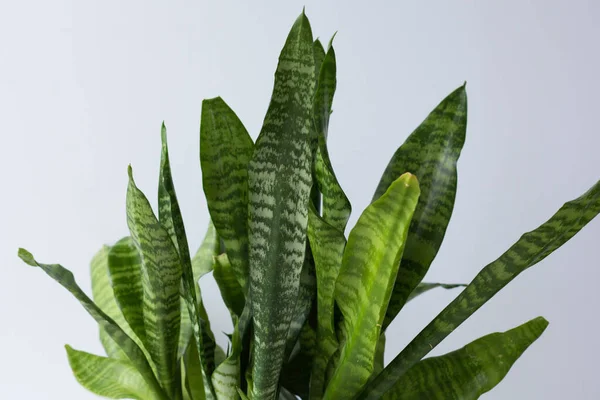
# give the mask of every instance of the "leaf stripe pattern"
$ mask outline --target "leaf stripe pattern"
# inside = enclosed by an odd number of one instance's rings
[[[549,220],[536,229],[525,234],[510,248],[496,260],[484,267],[468,286],[429,324],[414,338],[411,342],[382,372],[362,393],[359,399],[379,399],[381,395],[391,388],[400,377],[491,298],[521,273],[539,262],[565,243],[578,232],[600,212],[600,181],[580,197],[564,204]]]
[[[414,366],[403,376],[392,389],[383,396],[383,400],[417,400],[428,399],[451,400],[476,400],[483,394],[494,388],[505,376],[512,366],[531,344],[540,337],[548,325],[547,321],[541,316],[522,325],[502,333],[494,333],[481,338],[460,349],[442,356],[425,359]]]
[[[248,210],[248,166],[254,150],[254,144],[246,129],[235,113],[221,98],[203,100],[200,133],[200,156],[202,171],[203,186],[212,220],[221,238],[223,239],[228,256],[237,278],[245,293],[247,289],[248,271],[248,234],[247,230]]]
[[[419,186],[416,177],[409,173],[405,173],[394,182],[383,196],[367,207],[350,233],[343,257],[342,264],[335,288],[335,300],[343,315],[342,336],[345,341],[340,349],[339,363],[325,391],[324,399],[351,398],[357,394],[373,373],[376,350],[383,320],[402,254],[410,222],[419,197]]]
[[[129,184],[127,194],[127,220],[132,239],[141,257],[142,264],[143,314],[146,339],[144,343],[154,362],[159,381],[169,396],[176,396],[180,383],[177,375],[178,365],[177,355],[180,324],[180,301],[181,269],[179,256],[169,234],[156,218],[146,197],[136,186],[133,177],[131,167],[128,168]]]
[[[144,379],[131,363],[127,361],[97,356],[92,354],[76,350],[67,345],[66,349],[70,366],[78,382],[85,388],[98,395],[109,398],[116,399],[157,400],[161,400],[160,396],[153,392],[152,388],[144,381]]]
[[[254,328],[253,399],[270,400],[275,398],[286,345],[286,338],[297,300],[300,275],[304,260],[306,239],[307,211],[312,181],[311,175],[312,153],[310,146],[312,101],[314,93],[315,80],[312,32],[304,12],[297,20],[292,28],[279,58],[272,98],[249,167],[249,203],[250,283]]]
[[[394,154],[385,171],[376,190],[373,201],[380,197],[400,173],[411,172],[418,177],[421,190],[421,196],[410,227],[409,234],[392,296],[383,325],[384,330],[406,303],[409,296],[425,276],[442,243],[453,210],[456,192],[457,178],[457,169],[456,165],[465,141],[467,118],[467,98],[464,84],[446,97],[427,117]]]
[[[161,131],[161,143],[162,141],[158,199],[160,224],[167,227],[178,256],[178,265],[180,269],[180,284],[183,290],[184,301],[187,305],[188,319],[191,323],[195,341],[198,351],[206,395],[210,399],[214,398],[214,392],[210,380],[210,376],[214,369],[214,341],[206,340],[206,322],[200,315],[196,293],[199,288],[195,281],[185,229],[172,178],[169,157],[166,128],[164,122]],[[186,338],[182,339],[179,346],[185,348],[187,344]],[[180,302],[181,312],[184,308]]]
[[[31,253],[21,247],[18,252],[19,257],[27,264],[36,267],[40,268],[49,276],[70,292],[81,304],[100,326],[104,329],[114,342],[118,344],[131,362],[141,374],[150,387],[152,387],[154,392],[161,395],[161,399],[167,400],[168,398],[159,384],[148,362],[139,346],[118,326],[116,322],[102,311],[81,289],[77,284],[71,271],[58,264],[43,264],[36,261]]]

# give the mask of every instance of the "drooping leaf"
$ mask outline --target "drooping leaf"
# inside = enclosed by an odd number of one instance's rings
[[[346,244],[346,240],[343,233],[323,220],[318,214],[314,207],[309,207],[308,237],[315,261],[317,288],[317,318],[318,322],[317,333],[317,350],[313,364],[310,385],[310,399],[322,399],[325,385],[325,374],[329,361],[338,348],[338,343],[334,323],[334,295],[335,285],[342,262],[343,252]]]
[[[549,220],[536,229],[525,234],[510,248],[496,260],[484,267],[468,286],[429,324],[405,348],[360,395],[359,399],[379,399],[381,395],[387,391],[414,365],[492,297],[521,273],[541,261],[566,242],[578,232],[600,212],[600,181],[580,197],[564,204]]]
[[[335,175],[329,156],[326,142],[333,98],[336,87],[336,62],[334,49],[330,42],[327,53],[324,58],[321,65],[313,107],[314,123],[318,139],[318,146],[314,161],[316,182],[318,189],[322,194],[322,209],[323,219],[343,233],[346,227],[351,211],[351,206]]]
[[[447,284],[439,283],[421,282],[413,291],[408,298],[406,302],[408,303],[410,301],[424,293],[436,288],[450,289],[466,287],[466,284]]]
[[[336,285],[334,297],[343,315],[342,336],[345,340],[341,345],[339,362],[325,391],[324,399],[351,398],[357,394],[373,373],[376,349],[385,312],[391,293],[406,239],[410,222],[419,197],[419,185],[415,176],[406,172],[392,184],[384,195],[367,207],[350,233]]]
[[[179,254],[168,232],[156,218],[146,197],[135,185],[131,168],[129,167],[129,184],[127,194],[127,221],[132,239],[141,258],[143,297],[143,316],[146,335],[144,343],[156,366],[157,378],[169,396],[174,396],[179,391],[180,385],[177,374],[178,368],[178,343],[180,328],[180,291],[182,270]]]
[[[397,279],[383,325],[384,330],[406,303],[410,295],[426,274],[440,247],[453,210],[456,192],[457,176],[456,164],[465,140],[467,117],[467,97],[464,85],[454,91],[439,104],[396,152],[390,161],[377,187],[373,201],[379,198],[396,178],[405,172],[412,172],[419,180],[421,195],[410,228]]]
[[[166,227],[169,233],[178,253],[182,290],[198,351],[206,395],[210,398],[214,397],[214,391],[210,381],[210,377],[214,369],[214,342],[205,343],[203,332],[206,328],[206,319],[201,318],[197,297],[198,285],[195,281],[185,229],[172,178],[165,125],[163,124],[161,132],[161,138],[162,144],[158,199],[160,224]],[[185,336],[180,347],[187,347]]]
[[[312,125],[312,101],[315,86],[313,44],[311,28],[304,12],[294,24],[279,58],[272,98],[249,167],[249,207],[250,279],[254,325],[253,398],[270,400],[276,397],[281,366],[284,358],[288,328],[294,313],[302,267],[304,262],[308,203],[312,184],[311,171],[313,151],[310,146]]]
[[[503,333],[494,333],[480,338],[460,349],[442,356],[429,358],[419,362],[413,367],[398,381],[394,387],[383,396],[383,400],[419,400],[423,399],[476,400],[483,394],[494,388],[505,376],[516,361],[534,341],[538,339],[549,323],[543,318],[539,317]]]
[[[69,363],[76,379],[82,386],[94,393],[101,396],[113,399],[162,400],[161,395],[154,392],[151,386],[146,382],[142,376],[129,361],[103,357],[76,350],[67,345],[66,347]]]
[[[248,165],[253,153],[254,145],[252,140],[242,123],[234,112],[221,98],[217,97],[213,99],[203,100],[200,133],[200,157],[202,170],[203,186],[212,220],[220,236],[223,240],[230,261],[239,282],[245,292],[247,288],[248,272],[248,234],[247,230],[248,208]]]
[[[245,305],[245,300],[243,290],[238,281],[226,253],[223,253],[215,258],[213,276],[220,290],[221,296],[225,304],[233,317],[240,317]]]
[[[155,376],[151,367],[139,346],[120,328],[117,323],[99,308],[81,289],[76,283],[73,275],[70,271],[58,264],[43,264],[36,261],[31,253],[24,249],[20,248],[18,252],[19,257],[27,264],[35,267],[39,267],[48,275],[71,293],[94,319],[107,333],[115,343],[119,345],[121,349],[127,356],[130,362],[137,369],[154,392],[161,395],[163,399],[167,399]]]

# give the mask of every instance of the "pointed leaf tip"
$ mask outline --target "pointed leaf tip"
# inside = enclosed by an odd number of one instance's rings
[[[30,252],[23,248],[19,248],[18,251],[18,256],[27,264],[31,266],[37,266],[37,262],[35,260],[33,256]]]
[[[335,31],[330,40],[328,44],[328,51],[332,48],[333,42],[338,32],[339,31]]]
[[[133,182],[133,173],[131,164],[129,164],[128,167],[128,175],[130,182],[134,183]]]

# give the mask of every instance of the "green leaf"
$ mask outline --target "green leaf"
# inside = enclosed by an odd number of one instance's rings
[[[92,354],[76,350],[67,345],[66,347],[69,363],[76,379],[85,388],[98,395],[109,398],[117,399],[162,400],[160,393],[155,393],[150,385],[146,382],[142,376],[131,363],[127,361],[97,356]]]
[[[471,343],[460,349],[442,356],[429,358],[418,363],[413,367],[398,381],[394,387],[383,396],[383,400],[410,400],[433,399],[462,400],[476,400],[483,394],[494,388],[505,376],[516,361],[534,341],[538,339],[549,323],[543,318],[539,317],[506,332],[487,335]]]
[[[336,285],[334,296],[344,318],[341,329],[345,341],[342,345],[338,364],[326,389],[324,399],[351,398],[360,391],[373,372],[375,354],[383,320],[402,254],[410,222],[419,197],[419,186],[416,177],[407,172],[401,176],[392,184],[384,195],[367,207],[350,233]]]
[[[435,283],[421,282],[413,291],[408,298],[406,302],[408,303],[410,301],[422,294],[436,288],[450,289],[466,287],[466,284],[451,284]]]
[[[199,279],[213,270],[214,262],[214,257],[220,254],[220,241],[217,232],[213,223],[209,220],[209,225],[206,233],[201,245],[192,259],[192,267],[195,284],[198,284]],[[196,293],[197,297],[200,298],[200,290],[198,286]]]
[[[465,140],[467,117],[467,97],[464,85],[454,91],[439,104],[396,152],[390,161],[381,179],[372,201],[379,198],[396,178],[405,172],[412,172],[419,180],[421,195],[410,228],[397,279],[383,325],[384,330],[406,303],[410,295],[426,274],[440,247],[453,210],[456,192],[457,176],[456,164]]]
[[[206,398],[202,368],[200,364],[200,359],[196,343],[189,343],[188,349],[184,355],[185,373],[186,382],[185,385],[187,391],[192,400],[205,400]]]
[[[428,325],[408,345],[361,394],[360,399],[379,399],[381,395],[387,391],[414,365],[499,291],[521,273],[539,262],[570,239],[600,212],[600,181],[580,197],[564,204],[549,220],[536,229],[524,234],[516,243],[497,259],[483,268],[470,284]]]
[[[346,240],[343,233],[323,220],[317,213],[316,209],[312,205],[309,209],[308,237],[315,262],[317,286],[317,318],[318,322],[317,333],[317,350],[313,364],[310,389],[310,399],[322,399],[325,386],[325,375],[328,363],[338,348],[338,343],[334,323],[334,293],[336,280],[341,266]]]
[[[99,308],[81,289],[77,284],[72,273],[68,270],[58,264],[42,264],[37,262],[31,253],[21,247],[18,252],[19,257],[27,264],[35,267],[39,267],[48,275],[71,293],[94,319],[120,347],[127,356],[132,365],[138,370],[145,380],[155,393],[160,393],[164,400],[166,396],[158,383],[150,365],[139,346],[119,327],[117,323]]]
[[[183,289],[183,294],[192,328],[200,359],[205,390],[208,398],[212,398],[214,394],[210,378],[214,368],[214,341],[205,343],[203,333],[207,319],[203,319],[198,308],[198,300],[196,292],[199,291],[197,282],[195,281],[185,229],[173,182],[170,165],[166,129],[164,123],[161,132],[161,138],[162,144],[158,199],[160,224],[166,227],[178,252],[179,263]],[[184,339],[182,345],[184,349],[187,344]]]
[[[178,342],[180,327],[180,289],[182,272],[179,255],[169,234],[156,218],[146,197],[136,186],[133,177],[131,167],[129,167],[129,184],[127,194],[127,221],[131,235],[142,261],[143,315],[146,337],[144,343],[155,364],[158,380],[169,396],[174,396],[178,391]]]
[[[336,177],[328,153],[326,142],[333,98],[336,87],[336,62],[334,50],[330,42],[328,51],[322,62],[313,106],[314,122],[318,137],[318,147],[315,157],[315,177],[318,189],[323,194],[323,202],[322,207],[323,219],[343,233],[346,227],[351,211],[351,205]]]
[[[240,317],[245,305],[245,300],[242,287],[239,284],[234,271],[229,261],[227,254],[224,253],[215,258],[213,276],[220,290],[220,292],[225,304],[233,317]]]
[[[254,145],[252,140],[242,123],[234,112],[221,98],[217,97],[213,99],[203,100],[200,133],[200,156],[204,191],[211,217],[220,236],[223,239],[228,256],[239,283],[246,293],[248,276],[248,234],[247,230],[248,210],[248,165],[253,153]]]
[[[312,113],[312,100],[315,86],[313,44],[311,28],[307,18],[303,13],[292,28],[281,54],[275,76],[274,90],[261,132],[257,140],[254,154],[249,166],[249,203],[250,285],[254,323],[254,333],[253,398],[264,400],[274,399],[277,392],[279,377],[286,347],[288,329],[295,310],[301,272],[305,254],[307,211],[312,182],[311,171],[313,149],[311,149]]]

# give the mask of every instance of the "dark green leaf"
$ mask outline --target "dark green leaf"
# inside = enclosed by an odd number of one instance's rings
[[[437,283],[421,282],[413,291],[408,298],[406,302],[408,303],[410,301],[422,294],[436,288],[450,289],[466,287],[466,284],[449,284]]]

